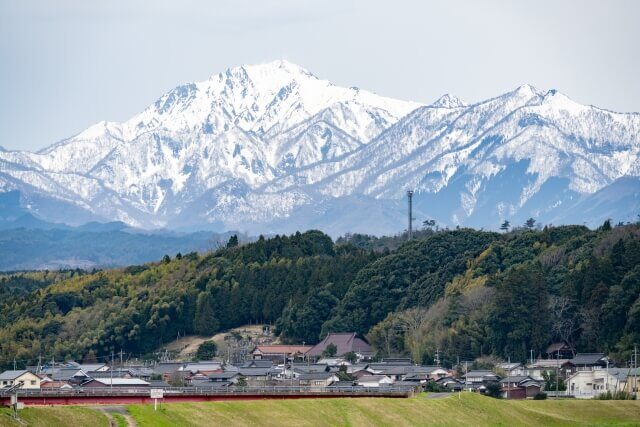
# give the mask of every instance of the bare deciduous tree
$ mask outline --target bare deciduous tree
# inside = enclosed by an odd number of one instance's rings
[[[549,299],[549,303],[548,307],[552,317],[551,326],[553,333],[570,346],[572,353],[575,353],[573,341],[573,334],[578,331],[580,327],[578,320],[578,317],[575,312],[575,304],[570,298],[559,296],[551,296]]]

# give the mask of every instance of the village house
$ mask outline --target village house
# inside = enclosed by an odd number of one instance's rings
[[[557,371],[561,378],[566,378],[576,369],[569,359],[538,359],[533,363],[526,366],[519,375],[527,375],[538,381],[544,380],[544,375],[549,375]]]
[[[578,370],[567,379],[567,394],[579,398],[592,398],[607,391],[615,392],[618,391],[625,391],[631,393],[637,391],[637,385],[640,384],[640,368],[633,369],[629,368],[604,368],[606,369]]]
[[[356,384],[363,387],[367,387],[372,388],[392,385],[395,381],[389,377],[385,375],[370,375],[368,376],[364,376],[356,380]]]
[[[473,390],[484,390],[486,382],[498,382],[500,379],[500,377],[491,371],[487,370],[473,370],[468,372],[462,376],[463,380],[464,378],[465,388]]]
[[[74,388],[69,382],[65,381],[52,380],[46,377],[41,380],[41,384],[40,388],[50,390],[70,390]]]
[[[84,388],[146,388],[150,387],[149,382],[136,378],[102,378],[98,379],[91,379],[81,385]]]
[[[205,376],[211,373],[218,372],[222,372],[222,362],[215,360],[210,361],[189,362],[177,370],[184,372],[188,372],[192,375],[201,374]]]
[[[252,350],[251,355],[252,359],[259,360],[267,359],[271,361],[275,364],[281,364],[293,360],[303,358],[312,347],[313,346],[295,345],[258,345]]]
[[[521,363],[503,362],[501,363],[497,363],[495,366],[496,369],[507,376],[527,375],[526,373],[526,369]]]
[[[248,386],[249,385],[260,386],[267,385],[267,382],[272,380],[275,373],[272,367],[240,367],[238,370],[239,377],[244,378]]]
[[[239,377],[239,372],[229,371],[225,371],[223,372],[212,373],[208,375],[209,381],[216,383],[237,384]]]
[[[53,380],[62,381],[66,381],[72,384],[80,384],[84,382],[90,378],[82,369],[74,367],[65,367],[61,368],[47,368],[42,370],[43,375],[44,374]]]
[[[241,367],[246,368],[270,368],[274,365],[272,361],[270,360],[249,360],[244,362],[241,366]]]
[[[464,389],[464,385],[462,382],[451,376],[446,376],[436,380],[436,383],[450,391],[461,391]]]
[[[102,363],[79,363],[72,361],[65,362],[69,368],[77,368],[87,373],[91,371],[94,372],[103,372],[109,370],[109,365]]]
[[[163,380],[168,382],[185,364],[181,362],[162,362],[156,364],[152,369],[154,374],[160,376]]]
[[[41,379],[36,375],[26,370],[8,370],[0,373],[0,388],[7,388],[18,387],[22,389],[39,389],[41,384]]]
[[[545,352],[547,359],[570,359],[574,357],[573,350],[569,344],[565,341],[558,342],[554,342],[548,346]]]
[[[609,360],[607,356],[603,353],[578,353],[569,361],[573,366],[576,371],[584,371],[601,369],[606,368],[609,364]]]
[[[329,345],[332,344],[336,347],[336,354],[333,356],[341,357],[348,353],[353,353],[357,355],[358,360],[369,360],[373,355],[373,351],[371,347],[366,341],[361,338],[357,337],[356,333],[330,333],[320,342],[307,351],[306,355],[316,359],[320,358]]]
[[[502,397],[509,399],[519,399],[532,398],[540,392],[542,387],[541,383],[529,376],[510,376],[500,380],[500,382]]]
[[[313,372],[309,373],[303,373],[298,376],[300,386],[304,386],[318,388],[328,387],[333,383],[339,381],[338,377],[335,373],[329,372]]]

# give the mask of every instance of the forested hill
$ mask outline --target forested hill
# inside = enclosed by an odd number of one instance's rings
[[[207,254],[166,257],[160,262],[87,274],[69,273],[52,277],[30,277],[30,288],[22,293],[12,291],[26,278],[20,274],[0,277],[0,363],[6,367],[15,359],[24,364],[39,357],[74,358],[108,354],[113,350],[145,355],[176,337],[178,333],[207,335],[254,321],[272,323],[284,341],[313,343],[329,331],[356,331],[368,337],[380,355],[410,354],[416,361],[431,362],[436,349],[444,353],[445,361],[491,354],[523,361],[531,350],[542,353],[551,340],[566,339],[579,351],[608,351],[621,360],[626,360],[634,343],[640,342],[640,224],[612,227],[607,222],[596,231],[580,226],[549,227],[541,230],[523,228],[503,234],[466,229],[439,231],[380,254],[347,244],[335,245],[328,236],[316,231],[259,240],[240,247],[231,239],[229,247]]]

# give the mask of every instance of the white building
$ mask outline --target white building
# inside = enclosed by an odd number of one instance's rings
[[[364,376],[357,380],[357,385],[364,387],[376,387],[387,386],[393,384],[394,380],[385,375],[368,375]]]
[[[591,398],[607,391],[615,392],[620,391],[632,392],[637,391],[634,386],[640,383],[640,369],[633,370],[629,368],[611,368],[607,369],[579,370],[569,377],[567,381],[567,393],[578,398]]]

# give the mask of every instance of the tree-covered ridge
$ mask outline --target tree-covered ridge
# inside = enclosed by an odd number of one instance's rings
[[[239,247],[229,247],[203,256],[193,253],[156,263],[98,272],[94,274],[70,278],[31,293],[28,298],[8,298],[0,302],[0,359],[5,365],[14,358],[34,360],[40,354],[81,359],[90,355],[104,355],[121,349],[139,354],[145,354],[174,339],[179,334],[210,334],[251,322],[276,323],[288,303],[307,300],[308,292],[329,285],[336,298],[341,298],[357,272],[376,257],[370,253],[350,247],[334,248],[330,238],[322,233],[312,231],[287,237],[261,238],[255,243]]]
[[[355,331],[367,335],[379,354],[409,354],[417,361],[431,362],[436,350],[448,361],[491,354],[516,360],[527,359],[530,349],[542,353],[550,341],[564,338],[578,351],[609,351],[624,361],[634,343],[640,342],[640,224],[612,228],[607,224],[596,231],[580,226],[548,227],[543,230],[523,229],[501,234],[467,229],[439,231],[404,244],[395,250],[376,253],[346,244],[334,245],[328,236],[316,231],[258,240],[238,247],[237,240],[213,253],[166,257],[161,262],[84,274],[73,274],[32,287],[26,295],[8,291],[0,301],[0,363],[6,366],[14,359],[34,361],[39,355],[81,359],[121,350],[145,355],[181,334],[211,334],[248,323],[272,323],[283,341],[315,343],[328,332]]]
[[[427,306],[416,304],[412,309],[390,313],[384,320],[370,329],[369,338],[383,354],[408,353],[418,360],[431,360],[437,350],[449,361],[481,355],[494,355],[515,360],[526,360],[532,349],[535,356],[542,354],[552,340],[565,340],[577,351],[606,351],[623,361],[627,360],[634,343],[640,342],[640,226],[632,225],[611,229],[608,224],[593,232],[585,227],[574,226],[546,228],[541,231],[520,231],[504,235],[490,244],[486,250],[468,264],[466,271],[446,284],[444,294],[434,303]]]
[[[358,275],[344,298],[337,307],[335,315],[324,326],[325,332],[338,329],[354,331],[364,334],[390,312],[415,306],[429,306],[442,295],[445,285],[457,275],[464,273],[468,262],[478,255],[494,241],[500,238],[499,234],[466,229],[437,233],[425,239],[413,240],[394,252],[365,267]]]

